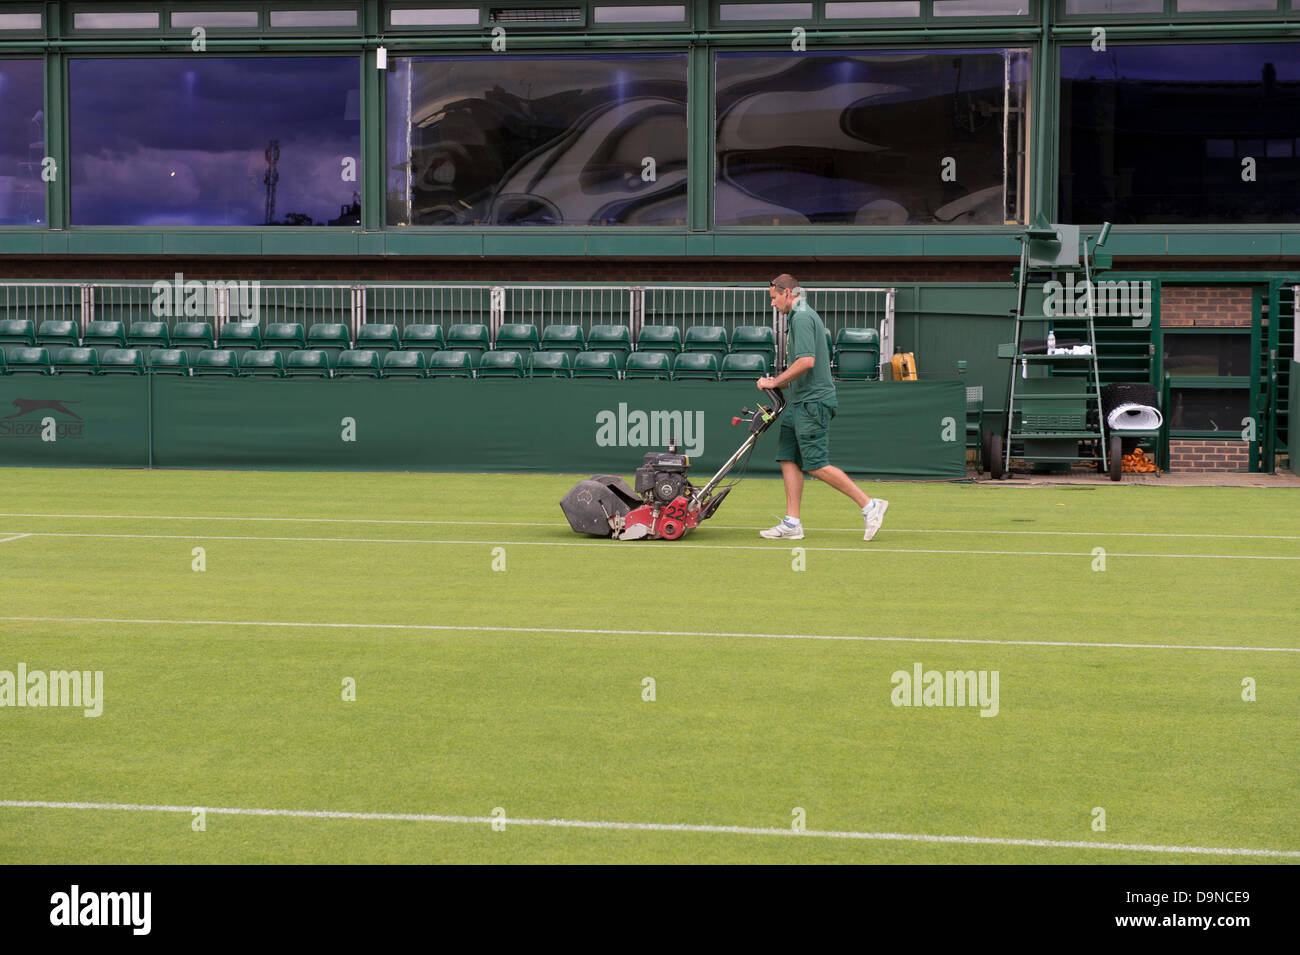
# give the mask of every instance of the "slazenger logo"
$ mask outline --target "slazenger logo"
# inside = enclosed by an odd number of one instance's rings
[[[85,436],[85,424],[77,413],[67,406],[81,402],[52,399],[31,399],[17,398],[12,403],[17,411],[0,419],[0,437],[30,437],[39,436],[42,441],[50,442],[67,438],[79,439]],[[41,412],[51,412],[77,419],[73,421],[56,419],[52,414],[43,414],[38,419],[34,416]]]
[[[627,403],[619,403],[617,411],[601,410],[596,413],[596,444],[601,447],[664,447],[674,440],[684,454],[694,457],[702,455],[704,446],[704,414],[703,410],[687,411],[675,410],[629,411]]]

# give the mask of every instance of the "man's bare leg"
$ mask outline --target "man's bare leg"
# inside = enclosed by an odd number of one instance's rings
[[[814,471],[809,472],[812,476],[850,497],[860,508],[864,508],[872,499],[864,492],[840,469],[834,466],[828,465]],[[789,498],[790,482],[787,476],[786,481],[787,498]],[[793,462],[782,462],[784,477],[786,464],[793,467]],[[798,516],[797,511],[791,511],[791,516]],[[800,473],[800,491],[802,488],[802,477]]]
[[[802,469],[792,461],[782,460],[781,464],[783,481],[787,500],[787,516],[798,519],[800,515],[800,506],[804,480]]]

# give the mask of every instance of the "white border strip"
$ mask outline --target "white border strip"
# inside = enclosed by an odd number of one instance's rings
[[[410,538],[341,538],[248,536],[198,534],[177,535],[109,534],[59,532],[30,532],[22,536],[49,538],[171,540],[218,540],[244,542],[264,541],[269,542],[458,545],[489,546],[596,547],[646,553],[646,542],[639,544],[609,540],[575,541],[515,541],[486,538],[478,540]],[[1097,556],[1091,552],[1019,551],[864,547],[817,547],[798,545],[810,552],[840,552],[866,554],[947,554],[963,556],[1038,556],[1092,558]],[[1108,552],[1107,558],[1147,558],[1300,561],[1300,555],[1252,555],[1141,553]],[[648,542],[671,550],[698,549],[721,551],[781,551],[790,544],[744,545],[712,544],[690,544],[679,541]]]
[[[0,538],[0,543],[4,543],[28,537],[33,536],[28,533],[23,533],[12,536]]]
[[[563,528],[569,526],[563,522],[511,522],[477,521],[287,517],[181,516],[104,514],[0,513],[0,518],[16,517],[25,518],[144,520],[209,521],[364,524],[420,525],[433,526],[502,526]],[[1263,540],[1300,540],[1300,535],[1191,534],[1177,533],[1103,531],[1075,531],[908,528],[890,527],[890,534],[962,534],[986,536],[1003,535],[1164,538]],[[805,525],[815,531],[860,532],[861,527],[824,527]],[[749,525],[710,524],[715,528],[727,530],[753,530]]]
[[[248,816],[490,825],[504,822],[506,826],[531,826],[579,829],[670,832],[928,843],[1098,850],[1249,857],[1300,858],[1300,851],[1267,849],[1134,844],[1038,839],[847,831],[782,829],[742,826],[673,823],[649,823],[560,819],[511,818],[407,813],[370,813],[364,812],[187,806],[12,800],[0,800],[0,807],[100,811],[162,812],[192,814],[197,808],[210,815]]]
[[[184,626],[212,626],[321,629],[360,629],[465,632],[493,632],[663,637],[668,636],[899,643],[958,644],[1081,648],[1110,648],[1156,650],[1189,650],[1300,653],[1300,647],[1260,647],[1213,645],[1187,645],[1015,640],[972,638],[922,637],[736,632],[654,631],[615,629],[426,624],[264,621],[24,616],[0,616],[0,622],[79,623]]]

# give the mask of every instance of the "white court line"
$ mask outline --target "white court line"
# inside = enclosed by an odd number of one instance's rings
[[[1108,642],[1008,640],[974,638],[918,637],[742,632],[675,631],[663,630],[654,631],[596,628],[544,627],[325,622],[264,621],[126,618],[25,616],[0,616],[0,622],[109,623],[118,624],[183,626],[194,625],[244,627],[405,630],[423,631],[490,632],[632,636],[666,636],[906,643],[962,644],[1051,647],[1192,650],[1300,653],[1300,648],[1230,646],[1220,645],[1181,645]]]
[[[253,522],[373,524],[448,526],[506,526],[564,528],[568,526],[565,522],[511,522],[477,521],[279,517],[184,516],[95,514],[0,513],[0,517],[88,519],[220,521]],[[1261,540],[1300,540],[1300,535],[1190,534],[1176,533],[1100,531],[1069,531],[903,528],[890,527],[890,533],[997,535],[1012,535],[1163,538],[1187,538]],[[861,527],[824,527],[805,525],[812,531],[861,532]],[[732,525],[713,523],[711,527],[727,530],[754,530],[750,525]]]
[[[850,840],[1076,849],[1203,855],[1300,858],[1300,851],[1290,850],[1115,843],[1062,840],[826,830],[801,830],[729,825],[603,821],[569,819],[509,818],[413,813],[393,813],[101,803],[15,800],[0,800],[0,807],[100,811],[117,811],[191,814],[198,808],[206,814],[216,815],[415,822],[483,825],[529,826],[580,829],[694,833]]]
[[[0,543],[4,543],[28,537],[33,536],[27,533],[23,533],[12,536],[0,538]]]
[[[427,539],[283,537],[197,534],[179,535],[111,534],[60,532],[30,532],[27,536],[49,538],[133,539],[148,540],[203,540],[334,543],[462,545],[569,547],[596,547],[645,552],[645,543],[638,547],[634,543],[609,540],[575,541],[512,541],[489,538],[477,540],[451,539]],[[977,555],[1014,556],[1041,556],[1091,558],[1097,556],[1091,552],[1057,552],[978,550],[866,547],[822,547],[804,546],[805,551],[816,552]],[[1296,561],[1300,561],[1300,555],[1245,555],[1140,553],[1108,552],[1106,557]],[[647,542],[674,550],[687,549],[761,551],[779,552],[790,545],[782,543],[763,545],[691,544],[680,541]]]

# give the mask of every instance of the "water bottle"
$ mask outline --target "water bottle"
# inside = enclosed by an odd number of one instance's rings
[[[1050,355],[1054,353],[1056,349],[1056,341],[1054,333],[1054,330],[1049,330],[1049,334],[1047,340],[1047,354]]]

